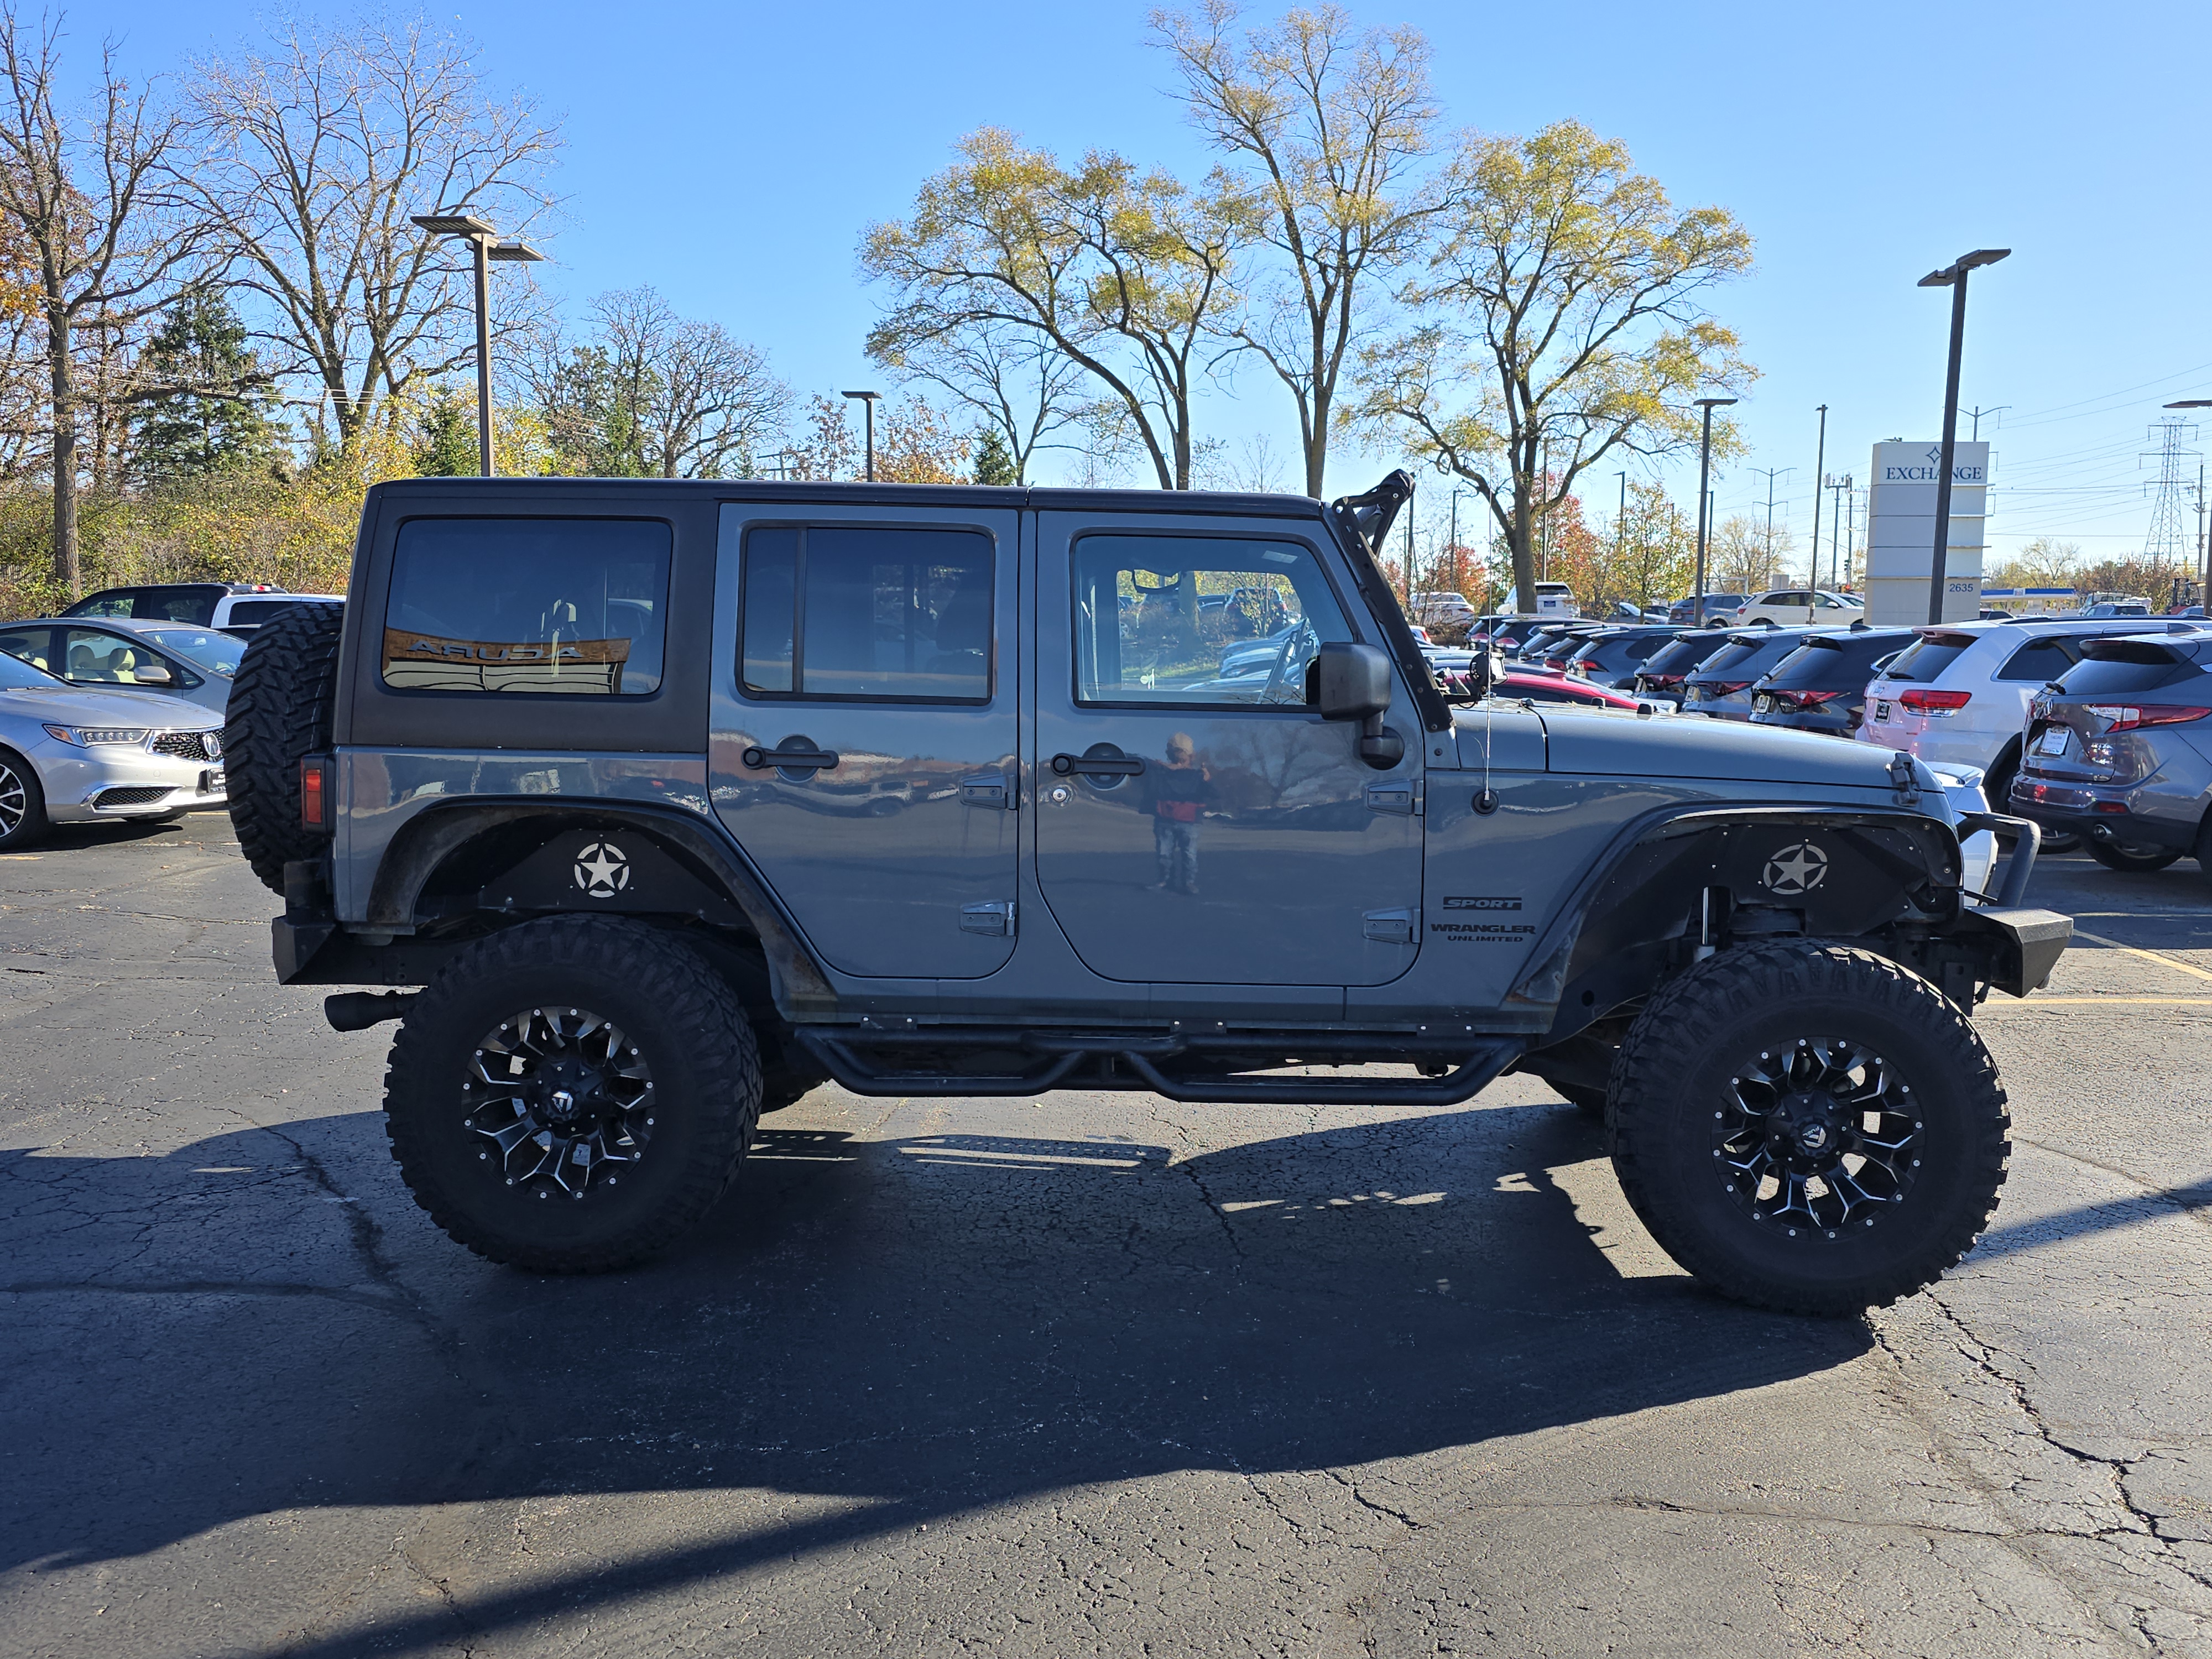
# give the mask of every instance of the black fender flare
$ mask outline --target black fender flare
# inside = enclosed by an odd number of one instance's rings
[[[512,826],[541,819],[550,833],[573,828],[624,828],[641,832],[691,868],[691,873],[722,892],[742,915],[763,948],[776,1008],[788,1019],[835,1018],[839,1006],[835,990],[787,917],[737,845],[720,830],[679,809],[639,803],[562,800],[538,797],[482,797],[426,809],[399,830],[380,860],[367,906],[365,929],[412,930],[423,892],[436,872],[482,837]]]
[[[1696,891],[1726,885],[1741,902],[1778,903],[1747,876],[1744,842],[1774,848],[1824,830],[1892,878],[1884,896],[1870,904],[1853,896],[1844,882],[1808,908],[1807,931],[1830,936],[1858,936],[1914,914],[1938,930],[1956,922],[1961,907],[1961,861],[1956,834],[1943,820],[1904,807],[1824,805],[1802,803],[1674,804],[1641,815],[1624,824],[1548,921],[1504,1002],[1507,1008],[1556,1014],[1547,1041],[1559,1041],[1653,981],[1684,929]],[[1561,1006],[1577,984],[1584,986],[1579,1006]],[[1625,994],[1613,995],[1592,978],[1618,981]]]

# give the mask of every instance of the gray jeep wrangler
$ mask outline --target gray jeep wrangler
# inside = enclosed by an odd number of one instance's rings
[[[2011,849],[1996,897],[1962,890],[1960,823],[1936,780],[1906,756],[1782,730],[1528,705],[1437,683],[1373,558],[1413,485],[1400,473],[1357,499],[745,482],[410,480],[369,491],[345,609],[300,607],[264,625],[246,652],[230,706],[231,809],[245,856],[286,903],[273,933],[283,982],[401,988],[330,997],[341,1030],[398,1017],[385,1100],[392,1151],[416,1200],[455,1240],[493,1260],[550,1273],[611,1270],[641,1261],[696,1224],[732,1184],[758,1120],[827,1079],[871,1096],[1029,1095],[1057,1088],[1149,1091],[1183,1102],[1453,1105],[1518,1069],[1602,1118],[1624,1192],[1662,1246],[1716,1290],[1770,1308],[1840,1314],[1910,1294],[1961,1259],[1991,1214],[2009,1152],[2006,1095],[1968,1017],[1981,996],[2039,987],[2071,936],[2067,919],[2017,907],[2038,845],[2033,825],[1988,817]]]

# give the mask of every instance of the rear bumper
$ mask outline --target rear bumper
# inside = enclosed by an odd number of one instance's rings
[[[2094,840],[2189,853],[2194,849],[2204,817],[2204,802],[2194,793],[2166,795],[2150,787],[2080,784],[2034,778],[2023,775],[2014,780],[2007,808],[2051,830],[2087,836]]]

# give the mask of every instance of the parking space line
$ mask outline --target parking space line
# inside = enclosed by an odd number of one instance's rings
[[[2076,928],[2075,936],[2161,965],[2209,982],[2212,982],[2212,972],[2200,969],[2160,952],[2134,947]]]
[[[2203,1006],[2212,1010],[2212,995],[2178,996],[2075,995],[2046,995],[2039,994],[2026,1001],[2008,1000],[2002,1004],[1984,1004],[1976,1012],[1984,1015],[1994,1009],[2008,1012],[2048,1006]]]

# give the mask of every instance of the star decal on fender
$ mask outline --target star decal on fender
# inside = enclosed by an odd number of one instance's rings
[[[613,843],[602,841],[587,845],[578,854],[574,868],[574,883],[590,898],[610,898],[628,887],[632,870],[626,854]]]
[[[1779,896],[1793,896],[1806,893],[1818,887],[1827,874],[1829,859],[1823,850],[1809,842],[1802,842],[1780,849],[1767,860],[1761,878],[1763,884]]]

